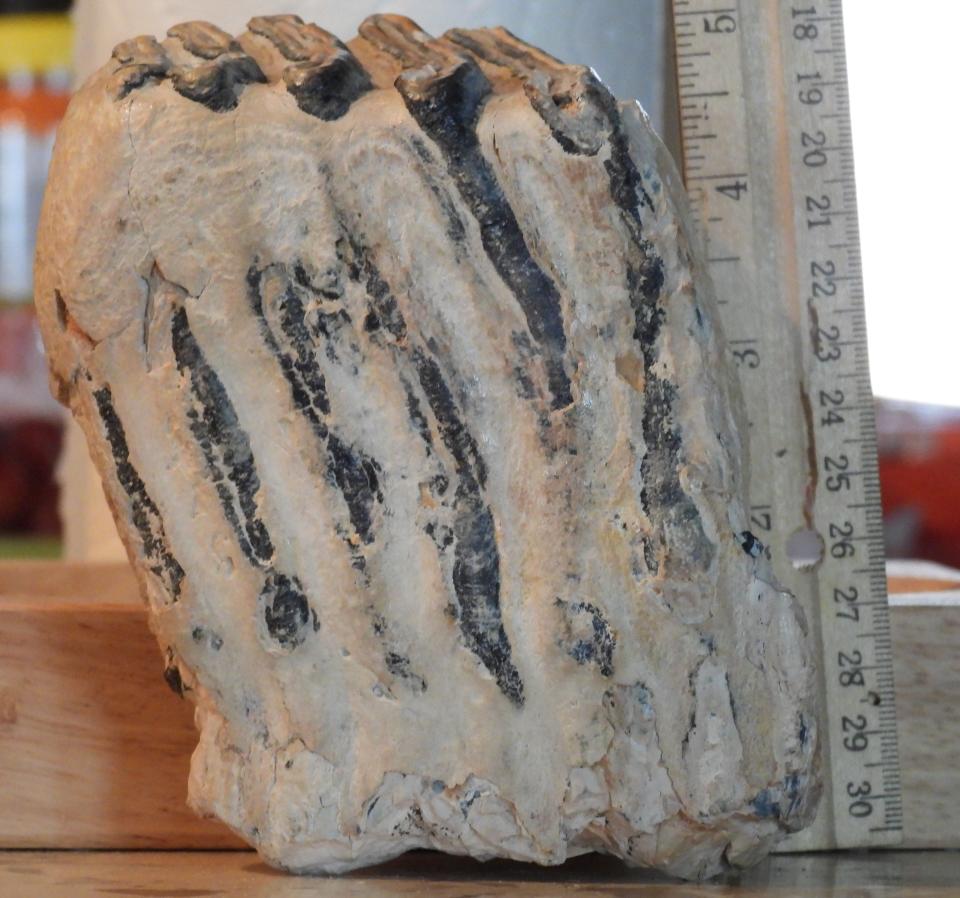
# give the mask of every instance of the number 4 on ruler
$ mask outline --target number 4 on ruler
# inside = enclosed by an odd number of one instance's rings
[[[852,152],[840,0],[793,3],[773,0],[718,4],[707,0],[673,0],[684,177],[706,249],[732,359],[738,372],[750,422],[751,490],[751,523],[772,548],[777,576],[802,601],[820,650],[825,792],[814,826],[790,840],[794,849],[889,845],[900,841],[902,818],[874,422],[866,349]],[[788,548],[803,545],[792,565]]]

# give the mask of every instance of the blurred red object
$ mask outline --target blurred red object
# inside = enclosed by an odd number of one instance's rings
[[[927,559],[960,569],[960,409],[954,409],[878,400],[877,415],[880,473],[887,551],[889,557]]]
[[[62,438],[62,428],[59,423],[35,420],[23,420],[15,423],[0,425],[0,531],[7,533],[27,533],[35,535],[54,536],[59,533],[59,518],[57,508],[57,492],[54,473]]]
[[[62,413],[49,392],[45,364],[32,306],[14,306],[0,309],[0,533],[56,536],[59,532],[55,468],[62,440]]]

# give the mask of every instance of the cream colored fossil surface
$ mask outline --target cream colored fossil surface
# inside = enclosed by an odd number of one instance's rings
[[[37,300],[55,391],[82,423],[163,649],[168,683],[196,703],[200,739],[188,785],[191,806],[225,821],[274,864],[297,872],[344,871],[418,848],[553,864],[595,850],[692,878],[751,862],[812,817],[819,791],[817,717],[806,628],[795,600],[777,587],[745,513],[743,432],[708,284],[692,253],[676,171],[636,103],[617,103],[588,68],[564,65],[502,30],[451,31],[435,40],[401,17],[372,16],[349,44],[292,16],[257,17],[237,39],[198,21],[124,43],[75,96],[59,134],[38,239]]]

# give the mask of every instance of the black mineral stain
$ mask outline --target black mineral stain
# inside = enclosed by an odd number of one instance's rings
[[[458,605],[454,610],[466,645],[477,656],[494,678],[502,692],[518,707],[524,703],[523,683],[512,659],[509,641],[501,618],[499,556],[492,513],[481,496],[487,477],[487,469],[476,442],[462,418],[451,390],[438,364],[427,349],[409,343],[406,324],[396,300],[366,248],[356,235],[346,234],[344,256],[351,279],[366,286],[372,311],[392,338],[391,345],[397,359],[407,356],[413,361],[420,389],[426,398],[442,443],[453,458],[456,468],[456,486],[452,507],[454,521],[452,534],[435,525],[430,533],[441,555],[453,543],[454,558],[452,579]],[[420,435],[429,452],[433,452],[433,436],[425,414],[411,384],[401,378],[414,431]],[[450,488],[445,474],[434,485],[435,493],[442,496]]]
[[[219,377],[208,363],[191,330],[185,308],[181,305],[174,313],[172,321],[172,343],[178,370],[189,378],[194,402],[186,411],[191,431],[200,446],[226,519],[235,533],[242,552],[251,564],[264,571],[265,577],[260,599],[263,604],[267,631],[282,647],[292,649],[302,643],[311,611],[298,579],[275,570],[273,542],[259,512],[259,496],[261,484],[247,434],[241,427],[234,407]]]
[[[166,75],[168,64],[161,64],[149,65],[145,64],[125,66],[118,70],[118,77],[120,81],[117,93],[117,99],[123,99],[134,90],[141,88],[150,81],[161,79]]]
[[[502,622],[500,603],[501,581],[494,520],[490,509],[483,501],[481,491],[487,476],[486,467],[475,441],[459,415],[454,399],[435,360],[416,350],[414,356],[421,385],[433,413],[443,443],[455,460],[458,480],[453,503],[454,517],[452,539],[454,548],[453,585],[457,599],[456,616],[466,643],[493,676],[502,692],[519,708],[524,702],[523,682],[512,660],[510,643]],[[440,553],[446,550],[451,535],[437,535],[436,540]]]
[[[611,152],[609,157],[604,163],[610,182],[611,197],[635,226],[634,241],[649,253],[654,253],[652,246],[641,238],[642,225],[639,210],[641,205],[653,210],[654,206],[651,198],[643,185],[641,176],[629,152],[629,140],[623,129],[616,101],[604,87],[602,94],[604,105],[604,112],[610,124],[609,140]]]
[[[250,31],[270,41],[283,57],[292,63],[283,70],[283,78],[289,93],[295,98],[299,108],[308,114],[326,121],[338,119],[346,113],[354,101],[372,88],[370,77],[359,62],[335,36],[313,24],[305,24],[299,16],[291,15],[256,16],[247,24]]]
[[[645,403],[642,424],[646,452],[641,462],[642,481],[641,506],[655,524],[655,537],[644,542],[644,554],[649,570],[655,574],[659,569],[659,546],[668,543],[681,546],[681,554],[698,566],[707,567],[712,559],[713,547],[703,532],[698,511],[692,499],[684,492],[679,479],[682,444],[678,428],[673,424],[672,417],[677,387],[648,369],[645,391]],[[649,356],[653,352],[649,347],[645,351]]]
[[[465,819],[468,815],[470,809],[476,800],[481,797],[481,793],[479,790],[473,789],[460,800],[459,805],[462,814]]]
[[[383,496],[379,484],[380,465],[361,451],[344,443],[331,431],[327,443],[330,460],[330,474],[338,487],[347,505],[351,523],[364,544],[373,543],[373,518],[372,511],[374,504],[383,502]]]
[[[519,708],[524,702],[523,682],[512,660],[510,643],[502,622],[500,603],[501,580],[494,519],[481,494],[487,475],[486,466],[475,441],[461,418],[453,396],[435,360],[417,349],[413,354],[422,389],[432,410],[442,441],[456,463],[458,481],[453,504],[454,517],[453,536],[454,550],[453,583],[458,602],[456,615],[466,643],[493,676],[502,692]],[[447,545],[437,540],[438,549],[443,552]]]
[[[655,533],[644,543],[644,554],[648,569],[655,574],[660,569],[660,547],[669,541],[682,544],[685,555],[697,565],[708,567],[714,549],[704,534],[697,508],[680,484],[679,473],[682,462],[682,439],[672,417],[678,388],[655,372],[656,346],[666,315],[661,299],[664,282],[663,264],[650,243],[643,237],[640,206],[653,207],[629,152],[629,147],[614,100],[605,89],[594,95],[609,123],[610,158],[604,163],[609,178],[611,197],[619,208],[632,239],[633,247],[626,271],[626,283],[634,320],[633,336],[644,352],[645,404],[642,426],[646,452],[641,463],[643,486],[640,499],[644,510],[654,523]]]
[[[762,542],[754,535],[750,531],[744,530],[739,535],[739,540],[741,547],[745,553],[755,558],[763,555],[765,548]]]
[[[434,542],[438,549],[442,555],[454,542],[455,538],[452,530],[444,525],[439,525],[431,520],[424,528],[426,532]]]
[[[404,388],[408,414],[415,430],[423,441],[428,450],[433,450],[433,438],[428,419],[424,413],[419,399],[414,391],[412,386],[406,379],[401,376],[402,384]]]
[[[483,504],[469,479],[464,479],[458,489],[455,504],[453,585],[458,599],[458,619],[467,644],[475,653],[494,677],[501,691],[519,708],[524,702],[524,688],[519,673],[512,661],[510,643],[502,623],[500,604],[500,582],[499,561],[493,517],[488,507]]]
[[[760,791],[750,803],[757,816],[761,818],[788,819],[793,815],[803,800],[804,794],[804,780],[798,772],[791,772],[785,777],[782,785],[766,788]]]
[[[629,299],[634,316],[634,325],[633,338],[644,347],[652,349],[659,335],[665,316],[665,311],[658,301],[663,284],[663,271],[661,259],[654,256],[639,260],[631,260],[627,267],[626,278]]]
[[[274,547],[266,527],[259,515],[258,496],[261,485],[247,434],[241,427],[234,407],[219,377],[208,363],[191,330],[185,308],[181,305],[174,313],[172,320],[172,342],[178,370],[189,377],[195,402],[188,408],[187,415],[191,431],[201,448],[226,518],[234,531],[245,557],[257,567],[266,568],[272,564]]]
[[[516,705],[523,705],[523,684],[512,661],[510,644],[501,619],[499,560],[492,514],[480,497],[487,475],[486,467],[475,441],[459,414],[455,400],[436,361],[422,349],[414,347],[408,350],[414,362],[420,386],[433,414],[441,440],[456,464],[458,482],[453,503],[454,522],[453,533],[435,526],[431,534],[441,554],[453,543],[454,547],[453,583],[458,602],[455,611],[465,642],[494,677],[501,691]],[[383,317],[392,322],[391,332],[399,336],[406,336],[406,327],[395,300],[367,254],[363,252],[356,266],[354,278],[363,277],[377,302],[389,312]],[[432,434],[417,400],[408,404],[415,428],[432,449]],[[362,248],[354,241],[352,248],[355,258]],[[437,486],[439,494],[446,493],[445,483]],[[408,398],[414,396],[409,384],[405,384]]]
[[[640,208],[655,209],[633,159],[615,98],[590,70],[559,65],[548,59],[547,66],[559,88],[547,94],[529,80],[526,85],[527,98],[551,129],[553,136],[567,153],[594,155],[603,143],[609,144],[609,155],[603,164],[609,180],[610,194],[630,234],[632,247],[626,269],[626,283],[634,320],[634,338],[643,350],[647,408],[642,425],[647,451],[641,465],[644,486],[640,499],[656,530],[644,545],[644,555],[649,571],[658,572],[662,544],[676,541],[696,565],[708,566],[715,550],[703,532],[698,511],[679,483],[683,441],[672,418],[676,387],[655,374],[656,344],[666,315],[661,300],[664,283],[664,266],[651,243],[644,238]],[[544,67],[543,59],[513,37],[486,33],[483,42],[465,31],[451,31],[451,38],[478,56],[507,67],[523,78]]]
[[[402,344],[406,336],[406,325],[398,304],[389,286],[383,278],[365,246],[354,233],[347,231],[343,237],[347,247],[341,247],[341,254],[344,249],[349,249],[349,256],[344,257],[350,279],[364,285],[368,296],[369,310],[367,319],[373,326],[367,328],[369,333],[384,328],[396,343]]]
[[[761,818],[773,818],[780,819],[781,815],[781,806],[779,800],[780,795],[778,790],[763,789],[753,800],[751,804],[756,815]]]
[[[410,141],[410,145],[421,163],[420,170],[421,176],[440,206],[446,222],[446,232],[456,251],[466,243],[466,227],[457,210],[450,195],[444,185],[434,177],[431,168],[433,158],[424,141],[414,136]]]
[[[164,669],[163,676],[166,683],[173,692],[182,698],[184,694],[185,689],[179,669],[175,663],[169,661]]]
[[[405,681],[414,692],[421,693],[425,691],[427,687],[426,681],[412,671],[410,658],[395,651],[387,651],[384,656],[387,669],[392,675]]]
[[[167,74],[170,68],[170,62],[163,47],[153,37],[142,36],[122,42],[115,47],[112,54],[119,64],[114,76],[114,81],[117,100],[122,99],[134,90],[144,86],[148,81],[162,80]]]
[[[594,110],[599,104],[606,89],[589,68],[566,66],[542,51],[531,48],[504,29],[488,30],[477,32],[461,29],[452,29],[444,36],[465,49],[475,57],[509,69],[524,81],[524,91],[533,108],[549,128],[553,137],[565,152],[575,155],[595,155],[603,145],[604,134],[597,132]],[[547,90],[542,89],[543,79],[531,80],[530,76],[535,73],[550,75]]]
[[[261,333],[270,351],[277,360],[290,387],[295,406],[308,420],[317,436],[325,440],[328,432],[322,417],[329,414],[330,406],[324,377],[312,357],[310,335],[305,323],[305,310],[302,302],[294,291],[288,287],[281,302],[281,338],[286,337],[283,348],[267,322],[261,290],[263,275],[270,269],[258,269],[253,265],[247,272],[248,294],[252,309],[259,323]]]
[[[580,665],[591,663],[596,665],[604,677],[612,677],[614,672],[613,657],[616,646],[616,636],[602,612],[595,604],[580,601],[568,603],[558,598],[556,604],[564,612],[567,636],[564,642],[567,653]],[[577,618],[582,615],[587,617],[588,634],[585,636]]]
[[[293,649],[303,643],[311,617],[311,610],[298,579],[280,573],[272,572],[267,576],[260,598],[264,608],[264,617],[268,634],[284,649]]]
[[[444,444],[456,462],[458,482],[453,503],[454,521],[452,534],[435,534],[438,550],[444,552],[452,539],[454,548],[453,583],[457,604],[455,611],[465,642],[493,676],[502,692],[519,708],[524,702],[523,682],[512,660],[510,643],[502,622],[500,603],[500,572],[494,520],[490,509],[482,500],[481,489],[486,480],[486,467],[474,440],[459,415],[451,393],[435,361],[416,352],[418,373]]]
[[[211,632],[200,626],[196,626],[192,630],[191,634],[194,641],[198,643],[206,642],[215,651],[219,651],[222,647],[223,643],[223,639],[215,633]]]
[[[609,178],[611,197],[622,212],[622,218],[631,235],[633,250],[626,274],[628,292],[634,316],[634,338],[643,350],[645,385],[645,407],[642,424],[646,452],[641,464],[642,481],[641,504],[654,524],[654,533],[644,544],[644,555],[649,570],[655,574],[660,568],[660,548],[668,544],[680,545],[680,555],[699,567],[708,568],[715,549],[704,533],[697,508],[680,484],[679,475],[682,464],[682,442],[679,430],[672,417],[678,388],[655,372],[656,346],[665,316],[662,300],[664,281],[663,263],[650,243],[643,237],[640,206],[654,207],[629,152],[629,145],[614,98],[604,88],[601,100],[604,114],[609,123],[610,156],[604,163]]]
[[[804,794],[804,781],[799,773],[793,772],[786,776],[784,782],[784,798],[788,801],[787,816],[792,816],[794,812],[803,800]]]
[[[539,391],[529,375],[529,368],[535,354],[535,350],[531,344],[528,335],[524,332],[514,331],[510,336],[521,360],[514,366],[513,374],[517,385],[517,394],[522,399],[533,399],[537,397]]]
[[[185,572],[170,550],[159,510],[147,491],[144,483],[131,461],[124,429],[114,406],[110,386],[104,386],[94,391],[94,397],[107,440],[111,448],[117,479],[130,501],[130,515],[142,544],[143,554],[149,569],[160,578],[173,602],[178,601]]]
[[[278,264],[262,269],[251,267],[247,272],[248,293],[252,309],[259,322],[261,334],[279,364],[290,389],[294,404],[307,420],[318,439],[327,446],[327,477],[339,490],[346,504],[351,524],[362,542],[368,545],[373,542],[373,507],[384,502],[380,483],[381,468],[377,462],[359,449],[345,442],[326,423],[330,409],[325,380],[314,355],[316,344],[307,319],[305,290],[321,296],[321,291],[310,282],[301,264],[292,265],[293,277],[286,266]],[[283,289],[277,303],[279,334],[273,330],[265,312],[262,288],[264,275],[268,273],[282,278]],[[331,335],[331,319],[342,320],[342,316],[320,311],[316,317],[320,335],[329,339]]]
[[[317,62],[310,61],[294,64],[285,69],[283,75],[288,90],[301,110],[324,121],[334,121],[345,115],[356,100],[373,88],[368,73],[348,51],[340,51],[330,58]]]
[[[421,387],[433,412],[442,441],[454,459],[459,473],[468,477],[480,488],[485,487],[487,475],[486,466],[475,441],[459,414],[455,400],[436,361],[421,350],[415,348],[412,353]]]
[[[516,217],[491,167],[483,155],[475,128],[482,107],[490,92],[490,84],[473,60],[464,60],[449,71],[424,77],[416,73],[402,74],[396,83],[411,115],[439,148],[447,163],[448,172],[478,224],[484,249],[499,274],[515,296],[524,314],[531,334],[544,352],[553,409],[563,409],[572,403],[571,381],[564,367],[566,343],[559,291],[554,283],[532,257]]]
[[[735,727],[739,730],[737,706],[730,680],[729,673],[724,673],[727,695],[728,695],[732,718]]]
[[[696,507],[680,486],[679,473],[682,463],[682,441],[673,417],[676,387],[655,374],[656,345],[666,313],[661,303],[664,280],[663,262],[643,233],[640,209],[655,209],[633,159],[615,98],[590,70],[565,66],[532,50],[507,33],[452,31],[447,36],[476,56],[507,67],[526,81],[525,91],[534,109],[540,114],[563,149],[570,154],[593,155],[606,143],[610,151],[603,163],[608,178],[610,194],[631,237],[632,246],[626,269],[627,288],[635,322],[634,337],[643,349],[648,409],[642,423],[647,452],[640,465],[644,486],[640,499],[655,528],[643,550],[649,571],[658,573],[663,548],[677,543],[696,566],[708,567],[715,549],[704,533]],[[480,223],[482,233],[500,241],[500,248],[487,246],[489,255],[522,304],[530,279],[516,274],[525,267],[516,241],[526,246],[520,233],[513,237],[514,216],[497,203],[499,187],[481,157],[474,126],[489,86],[471,60],[438,77],[401,76],[397,84],[412,115],[443,152],[460,191]],[[531,334],[540,342],[546,342],[548,368],[553,376],[563,347],[562,321],[537,308],[527,314]],[[550,76],[547,92],[528,78],[535,70]],[[556,294],[543,290],[537,294],[544,299]]]
[[[210,62],[192,67],[175,67],[170,72],[171,81],[175,90],[183,96],[204,106],[214,112],[226,112],[237,107],[242,86],[252,83],[266,83],[267,79],[254,59],[244,54],[224,54]]]

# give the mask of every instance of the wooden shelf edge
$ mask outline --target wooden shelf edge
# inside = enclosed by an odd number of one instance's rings
[[[190,758],[197,741],[190,704],[171,693],[163,683],[161,653],[150,631],[132,572],[124,565],[71,565],[53,562],[0,562],[0,794],[0,846],[49,848],[238,848],[243,843],[217,822],[197,819],[184,803]],[[960,605],[890,606],[904,805],[904,846],[911,848],[960,848],[960,767],[954,763],[952,747],[960,742],[960,719],[955,713],[955,696],[960,693]]]

